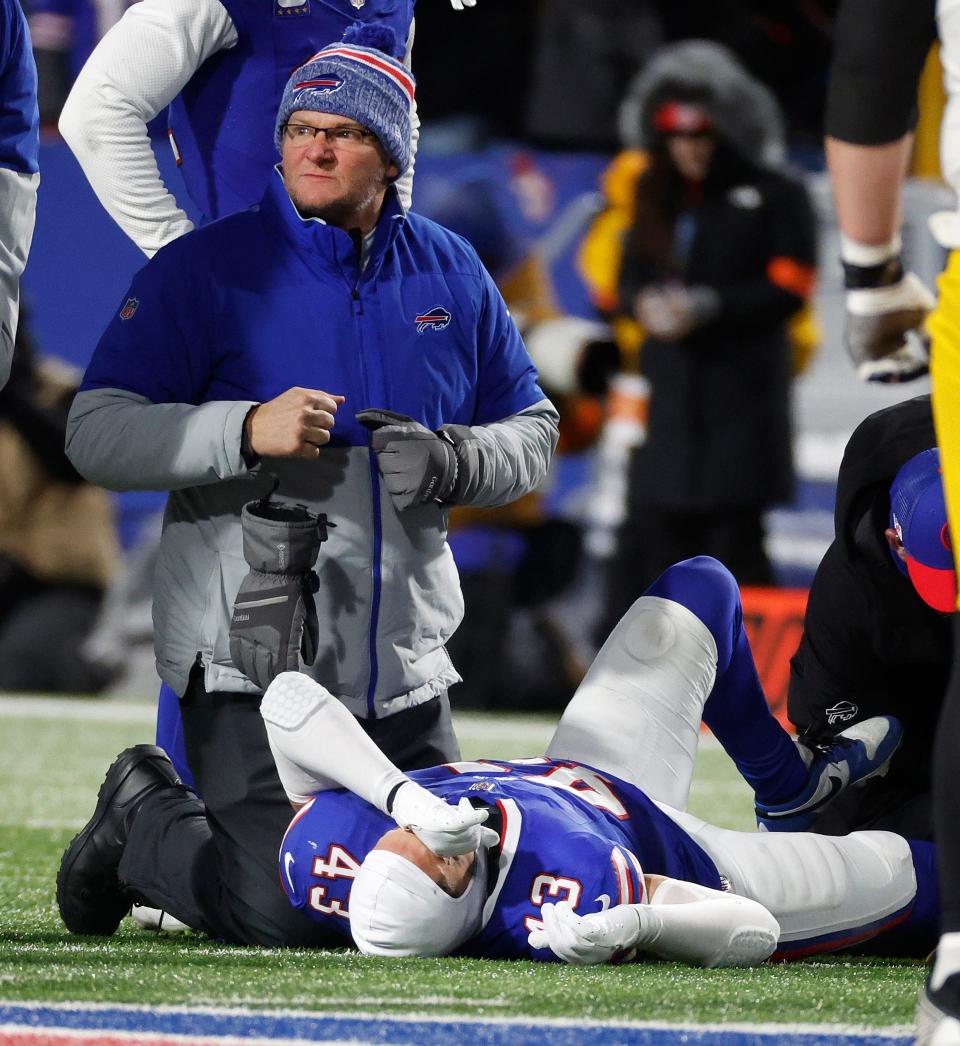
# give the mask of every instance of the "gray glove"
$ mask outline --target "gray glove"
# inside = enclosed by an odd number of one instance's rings
[[[372,432],[371,445],[376,453],[379,470],[396,507],[400,511],[433,501],[440,502],[448,500],[455,489],[458,471],[457,453],[452,441],[443,431],[435,433],[408,416],[385,409],[371,408],[356,413],[357,420]]]
[[[314,596],[320,582],[313,570],[322,542],[326,540],[328,523],[324,515],[314,515],[301,505],[286,505],[271,501],[269,496],[247,504],[242,511],[244,557],[251,569],[243,580],[235,602],[229,637],[231,657],[235,666],[260,688],[265,689],[279,672],[300,670],[300,656],[305,664],[312,664],[317,654],[318,627]]]

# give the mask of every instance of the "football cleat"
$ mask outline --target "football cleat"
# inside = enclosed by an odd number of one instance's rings
[[[878,716],[858,723],[837,734],[830,744],[813,751],[798,742],[798,747],[808,763],[808,782],[799,794],[787,802],[771,805],[758,803],[755,810],[760,831],[803,831],[808,830],[822,809],[847,788],[886,773],[891,758],[899,746],[902,738],[902,728],[898,720],[890,716]]]
[[[110,936],[130,909],[131,902],[118,878],[117,871],[132,821],[146,797],[158,789],[182,784],[173,766],[162,749],[152,745],[138,745],[121,753],[110,767],[100,789],[93,817],[71,843],[63,855],[57,877],[57,902],[61,917],[70,931],[79,934]]]
[[[929,979],[919,993],[917,1009],[917,1031],[916,1046],[960,1046],[960,974],[953,974],[947,978],[937,990],[931,989]]]
[[[133,923],[140,929],[152,932],[169,934],[186,932],[191,928],[165,910],[155,908],[134,902],[130,912]]]

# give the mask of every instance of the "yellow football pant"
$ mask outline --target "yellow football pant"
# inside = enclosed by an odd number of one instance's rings
[[[933,412],[938,445],[940,450],[950,531],[956,548],[960,531],[960,250],[953,250],[950,255],[947,267],[939,279],[939,302],[928,322],[932,340],[931,374],[933,394]]]

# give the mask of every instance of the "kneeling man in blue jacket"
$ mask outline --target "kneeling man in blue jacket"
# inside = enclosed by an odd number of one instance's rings
[[[276,854],[290,815],[258,711],[262,691],[276,671],[301,667],[336,695],[395,763],[409,770],[458,758],[446,690],[460,679],[444,648],[463,615],[462,595],[445,532],[450,504],[501,505],[519,497],[543,481],[556,442],[558,421],[495,284],[465,240],[401,207],[392,184],[410,163],[414,79],[375,31],[366,28],[324,49],[290,75],[277,116],[277,174],[259,205],[172,241],[138,273],[96,350],[70,417],[67,454],[85,478],[115,490],[170,490],[153,598],[158,674],[180,698],[187,761],[207,807],[205,818],[173,783],[164,761],[137,754],[116,763],[101,794],[96,822],[126,844],[119,875],[131,900],[144,876],[168,868],[167,908],[201,912],[203,928],[221,938],[269,945],[317,943],[317,925],[287,904],[276,878]],[[99,894],[93,873],[106,834],[95,829],[73,846],[61,872],[59,899],[69,926],[79,932],[111,932],[124,914]],[[322,513],[334,524],[314,566],[319,541],[304,555],[298,545]],[[296,663],[305,621],[310,642],[303,665]],[[245,625],[273,614],[251,643]],[[150,817],[129,816],[145,803],[154,807]],[[261,640],[276,635],[273,656]]]

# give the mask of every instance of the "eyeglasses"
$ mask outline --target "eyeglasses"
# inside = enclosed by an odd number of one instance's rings
[[[328,144],[335,149],[347,151],[360,149],[376,140],[376,135],[360,127],[349,125],[339,125],[327,128],[297,123],[285,123],[284,130],[287,140],[299,146],[305,147],[313,143],[320,134],[324,135]]]

